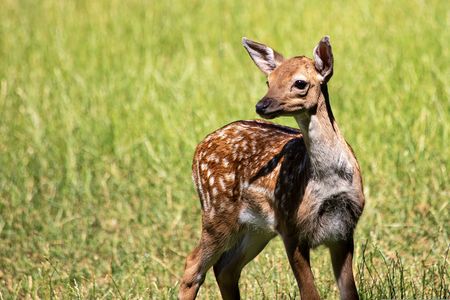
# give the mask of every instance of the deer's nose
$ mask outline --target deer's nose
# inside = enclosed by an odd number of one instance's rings
[[[271,105],[272,101],[272,99],[268,98],[262,98],[256,105],[256,112],[259,114],[264,114],[265,110]]]

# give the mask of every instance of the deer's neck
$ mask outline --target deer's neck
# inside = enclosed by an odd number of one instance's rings
[[[327,87],[323,86],[320,93],[317,106],[313,112],[305,113],[295,117],[298,124],[303,135],[314,176],[323,177],[332,176],[336,174],[343,174],[350,172],[351,166],[350,167],[351,159],[349,156],[347,144],[342,136],[332,113],[328,97]]]

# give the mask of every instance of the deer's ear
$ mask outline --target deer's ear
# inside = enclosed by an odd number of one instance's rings
[[[333,73],[333,57],[331,45],[329,40],[329,36],[325,36],[319,41],[318,45],[314,48],[313,52],[315,67],[322,77],[323,77],[322,82],[325,83],[330,79]]]
[[[262,72],[268,75],[279,65],[284,61],[283,56],[271,48],[265,45],[248,39],[244,37],[242,39],[242,43],[245,48],[254,62],[259,68]]]

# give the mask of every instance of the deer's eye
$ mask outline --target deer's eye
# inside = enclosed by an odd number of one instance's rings
[[[306,81],[302,80],[297,80],[294,82],[294,86],[298,89],[302,90],[306,88],[308,84]]]
[[[269,87],[269,82],[267,80],[266,83],[267,87]]]

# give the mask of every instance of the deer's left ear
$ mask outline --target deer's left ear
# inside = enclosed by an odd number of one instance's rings
[[[314,48],[313,52],[315,67],[322,77],[322,83],[326,83],[332,76],[333,72],[333,57],[331,45],[329,40],[329,36],[325,36],[319,41],[318,45]]]

